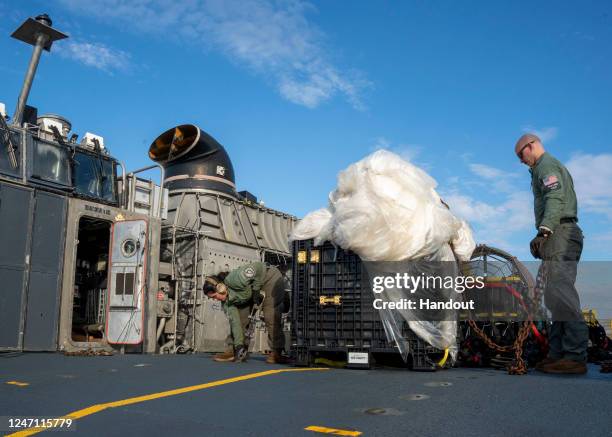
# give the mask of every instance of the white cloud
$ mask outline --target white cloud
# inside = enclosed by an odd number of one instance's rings
[[[478,185],[482,187],[486,187],[490,191],[497,193],[511,193],[516,191],[517,179],[519,175],[516,173],[510,172],[483,164],[475,163],[469,163],[468,166],[471,172],[477,176],[478,176],[479,180],[475,182],[470,182],[470,185]]]
[[[538,129],[531,126],[526,126],[521,130],[526,133],[532,133],[538,136],[544,145],[545,143],[553,140],[557,137],[558,131],[558,127],[546,127]]]
[[[499,203],[489,203],[455,191],[441,196],[448,203],[452,211],[458,216],[468,221],[471,225],[474,231],[476,241],[480,244],[487,244],[517,254],[526,255],[526,247],[519,247],[510,242],[515,239],[517,234],[533,229],[534,223],[531,192],[525,191],[520,191],[509,194]]]
[[[612,220],[612,154],[601,154],[597,155],[589,154],[579,154],[572,157],[566,164],[573,178],[576,193],[578,198],[579,214],[581,210],[594,213],[606,215],[608,219]]]
[[[407,144],[403,143],[395,144],[384,137],[378,137],[370,148],[371,152],[381,149],[388,150],[398,155],[403,159],[414,164],[422,167],[428,170],[431,166],[426,163],[416,163],[415,161],[416,157],[420,155],[422,148],[420,145],[414,144]]]
[[[457,193],[447,194],[442,196],[445,202],[450,206],[452,211],[457,215],[473,224],[481,224],[489,222],[497,216],[498,216],[498,212],[494,206],[481,201],[479,201],[469,196]]]
[[[477,175],[485,179],[490,180],[501,178],[505,176],[505,172],[499,169],[482,164],[473,163],[469,165],[470,170]]]
[[[495,204],[488,203],[457,192],[452,192],[443,196],[444,200],[449,204],[454,212],[474,225],[487,230],[495,230],[496,232],[507,233],[525,230],[533,226],[533,220],[532,199],[531,194],[527,191],[518,191],[507,196],[502,202]]]
[[[57,51],[59,55],[65,58],[73,60],[89,67],[93,67],[111,74],[115,71],[124,71],[128,70],[130,63],[130,55],[126,52],[121,50],[113,49],[101,43],[91,42],[69,41],[68,42],[57,45]]]
[[[380,149],[389,149],[391,146],[391,142],[385,137],[379,137],[377,138],[376,138],[374,143],[372,147],[370,148],[374,151]]]
[[[235,1],[213,0],[194,0],[177,2],[168,0],[100,0],[91,3],[78,0],[61,0],[71,10],[102,19],[162,38],[218,50],[234,62],[264,76],[273,83],[280,95],[289,101],[313,109],[336,95],[342,95],[357,109],[364,108],[360,96],[362,90],[370,85],[359,73],[342,71],[332,63],[325,45],[325,34],[307,19],[307,13],[315,12],[315,8],[308,3],[298,0],[255,0]]]
[[[465,157],[466,165],[471,173],[477,177],[453,177],[446,179],[449,185],[443,189],[441,195],[456,215],[468,221],[472,225],[477,243],[490,245],[510,252],[516,255],[526,256],[526,247],[516,245],[516,237],[534,229],[533,204],[532,193],[521,188],[525,185],[520,183],[519,174],[500,169],[485,164],[469,162],[469,157]]]

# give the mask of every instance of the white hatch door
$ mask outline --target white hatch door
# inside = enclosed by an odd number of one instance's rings
[[[106,334],[107,341],[112,344],[138,344],[142,342],[143,336],[143,310],[145,287],[145,277],[147,253],[147,222],[143,220],[120,221],[113,225],[110,255],[109,290],[108,294]]]

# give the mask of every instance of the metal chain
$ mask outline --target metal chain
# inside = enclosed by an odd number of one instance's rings
[[[509,374],[518,375],[527,374],[527,367],[522,356],[524,343],[528,336],[532,321],[528,320],[523,323],[512,346],[501,346],[496,343],[482,330],[477,326],[475,321],[469,320],[468,322],[471,328],[483,341],[488,347],[499,352],[505,353],[514,351],[514,358],[513,363],[509,366],[508,371]]]
[[[89,348],[88,349],[84,349],[70,352],[65,350],[64,355],[69,356],[112,356],[113,354],[112,352],[105,350],[96,350]]]
[[[510,346],[501,346],[496,343],[481,329],[477,326],[476,322],[472,320],[468,320],[468,324],[490,349],[505,353],[514,351],[514,358],[512,363],[508,368],[508,373],[512,375],[522,375],[527,374],[527,366],[523,358],[523,348],[533,323],[533,313],[537,308],[537,302],[539,302],[545,286],[548,270],[547,262],[543,262],[538,272],[534,294],[534,299],[526,299],[526,305],[528,309],[527,320],[523,322],[514,343]]]
[[[522,375],[527,374],[527,366],[523,358],[523,348],[533,324],[533,315],[539,311],[538,304],[541,300],[547,280],[549,266],[545,259],[541,264],[537,275],[533,298],[527,295],[523,300],[527,311],[527,319],[522,323],[514,343],[510,346],[501,346],[494,342],[483,330],[479,328],[474,320],[468,320],[468,324],[490,349],[503,353],[514,352],[514,358],[512,362],[508,367],[508,373],[512,375]]]

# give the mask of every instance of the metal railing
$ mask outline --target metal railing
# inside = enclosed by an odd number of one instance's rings
[[[13,144],[11,136],[11,132],[3,116],[0,114],[0,136],[3,144],[6,148],[9,159],[10,166],[14,169],[18,169],[18,162],[16,154],[17,147]]]
[[[129,172],[123,179],[123,206],[130,211],[135,211],[137,206],[136,194],[139,188],[146,190],[149,196],[149,204],[147,205],[149,209],[149,215],[155,217],[161,217],[164,204],[165,195],[164,194],[164,184],[165,172],[163,167],[158,163]],[[156,168],[160,170],[160,180],[159,189],[156,189],[157,186],[154,181],[138,179],[137,174],[142,173]],[[139,181],[147,184],[146,187],[139,185]]]

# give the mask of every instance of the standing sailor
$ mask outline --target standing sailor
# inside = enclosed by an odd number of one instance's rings
[[[577,223],[577,201],[571,175],[563,164],[546,152],[539,138],[531,133],[520,137],[515,146],[515,152],[522,163],[530,167],[534,200],[535,223],[538,233],[529,245],[533,256],[543,260],[541,269],[545,269],[545,281],[544,298],[553,320],[549,336],[549,356],[535,366],[538,370],[548,373],[583,374],[587,372],[586,364],[588,340],[588,330],[581,313],[579,296],[575,286],[577,267],[583,247],[583,234]]]

